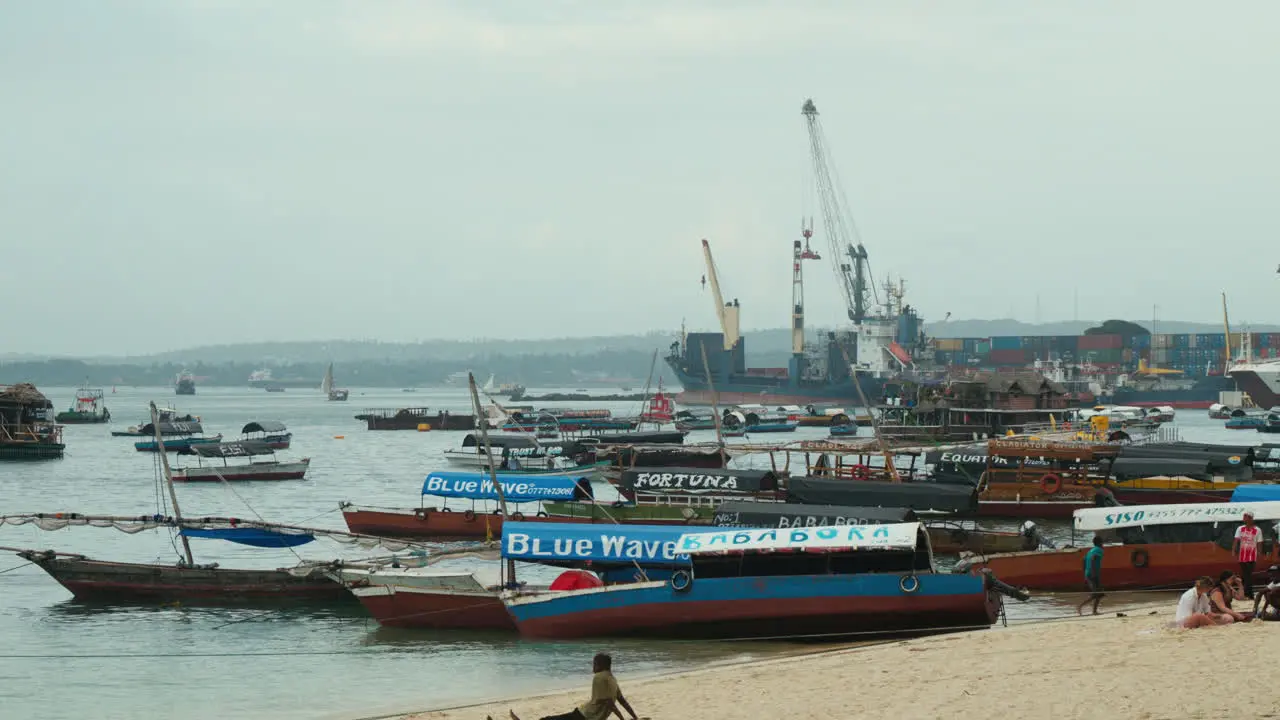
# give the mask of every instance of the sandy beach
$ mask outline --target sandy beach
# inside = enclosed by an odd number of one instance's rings
[[[765,718],[844,719],[872,714],[900,718],[971,717],[1136,718],[1154,720],[1211,717],[1280,717],[1268,648],[1277,647],[1280,623],[1252,623],[1187,631],[1170,629],[1174,607],[1170,603],[1128,611],[1125,617],[1109,614],[795,656],[647,679],[627,679],[623,657],[616,671],[623,691],[641,716],[659,720],[706,717],[721,720],[758,720]],[[526,720],[568,711],[586,698],[590,674],[584,669],[581,691],[406,715],[403,720],[506,720],[509,708]]]

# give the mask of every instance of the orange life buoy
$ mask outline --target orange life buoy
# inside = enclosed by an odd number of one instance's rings
[[[1136,549],[1131,554],[1131,563],[1136,568],[1144,568],[1148,566],[1149,562],[1149,553],[1144,549]]]
[[[475,520],[476,514],[473,510],[469,509],[464,512],[464,517],[466,521],[470,522]]]
[[[1062,488],[1062,480],[1060,476],[1052,473],[1048,473],[1043,476],[1040,483],[1042,491],[1046,494],[1053,494],[1059,492]]]
[[[869,470],[867,466],[859,464],[860,465],[853,465],[850,471],[851,477],[855,480],[869,480]]]

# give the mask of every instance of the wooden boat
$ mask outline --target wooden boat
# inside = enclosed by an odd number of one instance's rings
[[[706,413],[699,413],[688,410],[680,410],[674,414],[674,422],[676,429],[685,432],[696,430],[714,430],[716,427],[716,418]]]
[[[163,507],[151,516],[95,516],[64,512],[0,516],[0,525],[32,525],[51,532],[73,526],[113,528],[132,534],[148,529],[167,528],[174,532],[183,554],[176,564],[111,562],[91,559],[81,555],[34,550],[16,550],[22,557],[37,564],[79,599],[129,603],[178,602],[189,603],[271,603],[310,601],[344,603],[352,601],[344,586],[331,575],[337,562],[301,563],[296,567],[270,570],[234,569],[196,563],[189,543],[191,537],[222,540],[255,547],[292,548],[322,537],[381,544],[393,550],[407,549],[408,543],[335,531],[226,518],[183,519],[166,453],[158,455],[172,516],[162,514]],[[159,442],[158,413],[152,403],[152,424]]]
[[[471,430],[476,428],[475,415],[445,411],[439,411],[432,416],[427,407],[410,407],[397,409],[369,409],[354,417],[367,423],[367,430],[418,430],[424,428],[431,430]]]
[[[716,507],[712,522],[715,526],[788,529],[799,528],[838,527],[848,525],[871,525],[917,521],[922,519],[915,511],[905,508],[881,507],[857,507],[750,501],[728,501]],[[1042,539],[1034,523],[1028,522],[1020,532],[993,530],[979,526],[975,522],[950,519],[933,519],[923,522],[935,554],[984,553],[1011,552],[1035,549],[1041,545]]]
[[[1257,428],[1257,432],[1270,433],[1280,433],[1280,411],[1274,408],[1265,416],[1263,424]]]
[[[167,452],[177,452],[202,444],[213,444],[220,443],[222,439],[222,434],[206,437],[202,436],[196,437],[204,432],[202,426],[199,422],[176,422],[170,423],[149,424],[142,429],[151,430],[156,439],[134,442],[135,450],[141,452],[158,452],[161,447]]]
[[[172,469],[173,481],[178,482],[260,481],[293,480],[303,480],[311,459],[307,458],[292,462],[282,462],[275,460],[275,451],[268,444],[257,441],[241,441],[228,443],[197,444],[181,452],[196,456],[199,462],[198,466]],[[245,459],[245,463],[229,463],[230,459]],[[270,457],[265,461],[253,461],[254,457]],[[222,461],[220,465],[215,462],[205,463],[205,459]]]
[[[1265,528],[1268,522],[1280,519],[1280,501],[1133,506],[1083,509],[1074,513],[1074,531],[1100,533],[1106,538],[1120,543],[1105,545],[1101,581],[1106,590],[1138,590],[1188,586],[1201,575],[1216,577],[1222,570],[1239,568],[1231,552],[1231,541],[1245,511],[1254,513],[1255,520]],[[1085,591],[1082,560],[1090,545],[1032,552],[979,556],[960,562],[956,572],[976,572],[987,568],[1009,584],[1034,590]],[[1261,580],[1267,567],[1275,561],[1276,543],[1274,529],[1266,533],[1268,541],[1257,563],[1257,580]]]
[[[857,435],[857,425],[850,423],[851,424],[831,425],[829,431],[830,436],[835,437],[849,437]]]
[[[255,442],[264,444],[274,450],[288,449],[291,444],[292,434],[281,421],[254,421],[244,425],[241,431],[240,442]]]
[[[189,413],[180,414],[175,408],[158,408],[158,414],[162,430],[171,434],[179,435],[184,433],[181,430],[181,423],[200,422],[200,418]],[[111,436],[116,437],[150,437],[154,435],[148,421],[144,421],[123,431],[112,431]]]
[[[406,628],[516,630],[500,596],[504,585],[501,567],[488,554],[460,549],[448,555],[451,560],[461,555],[475,555],[484,561],[472,570],[440,570],[432,568],[402,568],[340,569],[341,579],[381,625]],[[612,578],[621,567],[633,572],[638,568],[660,574],[682,564],[672,551],[684,528],[676,527],[633,525],[553,524],[512,521],[503,542],[511,545],[515,557],[536,556],[541,560],[564,568],[588,568]],[[545,587],[520,584],[522,593],[537,593],[574,586],[564,581],[586,576],[593,585],[601,583],[600,578],[580,570]],[[447,554],[437,552],[431,556],[432,563]]]
[[[93,560],[77,554],[67,554],[44,550],[25,550],[17,555],[39,566],[79,600],[100,602],[153,603],[183,602],[188,604],[321,602],[326,603],[346,603],[350,596],[342,585],[332,580],[323,568],[313,568],[300,575],[298,569],[251,570],[220,568],[216,564],[191,566],[109,562]]]
[[[468,468],[487,469],[491,464],[500,467],[506,458],[508,467],[501,467],[505,471],[510,470],[510,459],[514,458],[519,467],[538,468],[546,467],[550,463],[554,467],[556,458],[563,457],[560,453],[562,442],[547,442],[533,435],[523,434],[495,434],[489,436],[490,450],[496,454],[496,461],[486,454],[483,442],[477,433],[468,433],[463,439],[460,448],[444,450],[443,455],[450,464]]]
[[[1242,430],[1256,430],[1265,426],[1265,416],[1256,412],[1250,412],[1243,409],[1235,409],[1231,413],[1224,426],[1227,429]]]
[[[361,507],[344,502],[341,506],[345,522],[352,532],[381,536],[444,539],[466,539],[497,538],[502,532],[503,516],[498,508],[499,496],[488,473],[446,471],[428,473],[423,485],[422,496],[441,498],[437,506],[400,509]],[[528,514],[544,522],[610,522],[606,511],[600,510],[591,502],[584,503],[576,517],[550,518],[538,509],[539,503],[556,500],[591,501],[592,495],[589,475],[556,473],[495,474],[507,503],[515,508],[511,513],[511,520],[523,520],[527,514],[520,507],[529,509]],[[449,500],[468,501],[469,507],[462,509],[449,506]]]
[[[83,387],[76,391],[75,399],[71,407],[66,411],[58,413],[55,417],[55,421],[61,424],[96,424],[110,422],[111,415],[104,403],[104,393],[102,389]]]
[[[331,362],[328,367],[324,378],[321,385],[321,390],[326,396],[328,401],[347,401],[349,397],[349,391],[345,389],[340,389],[335,386],[333,374],[333,365]]]
[[[833,638],[845,635],[921,634],[991,626],[1003,607],[1000,594],[985,576],[936,574],[925,530],[918,522],[779,531],[775,529],[685,533],[677,542],[673,553],[689,555],[691,568],[674,572],[670,579],[538,594],[504,593],[504,601],[521,635],[554,639],[633,635],[687,638]],[[504,556],[511,557],[508,543],[504,542]]]
[[[0,460],[33,460],[54,459],[63,457],[65,446],[62,440],[62,427],[50,421],[48,415],[54,405],[30,383],[20,383],[12,386],[0,386]]]

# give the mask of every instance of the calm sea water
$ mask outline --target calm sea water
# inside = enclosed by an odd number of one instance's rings
[[[503,635],[382,629],[357,606],[347,611],[273,611],[176,607],[110,608],[77,603],[44,572],[9,554],[0,552],[0,704],[6,716],[63,719],[175,716],[186,718],[350,718],[409,711],[511,695],[580,686],[592,654],[604,646],[614,653],[622,673],[641,674],[764,656],[791,648],[772,644],[624,641],[559,643],[529,642]],[[55,511],[127,515],[155,513],[157,485],[153,456],[135,452],[132,438],[112,438],[109,432],[144,420],[148,399],[200,415],[206,430],[234,438],[249,420],[282,420],[294,433],[293,448],[280,456],[313,458],[307,481],[294,482],[179,486],[180,500],[186,515],[261,516],[269,520],[344,529],[338,502],[408,507],[416,504],[425,471],[445,465],[440,452],[459,443],[462,433],[369,432],[352,416],[363,408],[420,405],[465,412],[470,405],[463,388],[417,391],[353,390],[349,403],[326,403],[315,389],[270,393],[248,389],[202,388],[194,397],[175,397],[169,388],[122,388],[106,397],[114,419],[110,425],[66,427],[66,458],[36,464],[0,463],[0,514]],[[1,526],[0,545],[77,552],[101,559],[170,562],[178,556],[167,531],[148,531],[136,535],[85,527],[49,532],[30,527]],[[290,551],[253,549],[212,541],[192,540],[197,560],[232,567],[281,567],[297,561]],[[1256,443],[1256,434],[1227,431],[1200,411],[1182,411],[1178,422],[1186,439]],[[1063,605],[1041,601],[1012,608],[1009,617],[1031,619],[1063,612]],[[297,550],[306,558],[352,557],[342,546],[320,540]],[[72,388],[43,388],[59,409],[72,403]],[[825,429],[802,429],[786,440],[825,437]],[[635,414],[638,403],[612,405],[613,411]]]

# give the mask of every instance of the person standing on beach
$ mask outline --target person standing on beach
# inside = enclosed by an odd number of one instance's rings
[[[1253,577],[1255,564],[1258,558],[1258,552],[1262,539],[1262,532],[1260,527],[1255,524],[1253,513],[1245,512],[1243,516],[1243,525],[1236,529],[1233,544],[1233,553],[1239,562],[1240,570],[1240,575],[1243,581],[1245,594],[1251,598],[1253,597]]]
[[[1089,590],[1093,594],[1076,608],[1079,616],[1083,614],[1083,608],[1091,602],[1093,603],[1092,615],[1099,615],[1099,605],[1104,596],[1101,583],[1101,569],[1104,552],[1102,539],[1096,535],[1093,539],[1093,547],[1084,555],[1084,577]]]
[[[539,720],[606,720],[615,713],[620,720],[627,720],[618,707],[619,703],[630,715],[632,720],[638,720],[638,716],[623,695],[611,671],[612,661],[611,656],[605,653],[598,653],[593,659],[593,675],[591,699],[568,713],[544,717]],[[521,720],[513,711],[509,711],[511,720]]]

